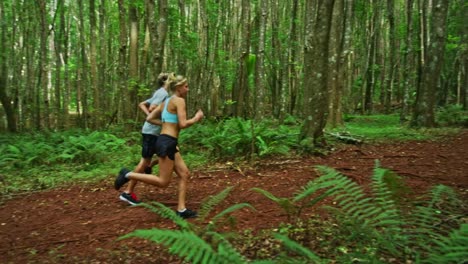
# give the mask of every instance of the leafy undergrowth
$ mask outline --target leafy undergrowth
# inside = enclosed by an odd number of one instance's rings
[[[111,131],[67,130],[68,131],[16,134],[1,134],[0,139],[0,166],[2,170],[0,177],[2,194],[46,189],[78,181],[92,182],[102,180],[110,174],[114,174],[122,167],[131,167],[136,165],[140,158],[140,134],[137,129],[131,133],[123,133],[121,128],[116,127]],[[310,153],[322,153],[328,150],[312,150],[307,146],[298,142],[301,121],[291,116],[282,121],[265,119],[255,123],[239,118],[231,118],[216,122],[206,121],[182,132],[180,138],[181,151],[183,151],[185,161],[191,168],[204,167],[214,162],[223,161],[246,161],[266,159],[273,157],[285,157]],[[417,129],[410,129],[405,125],[400,125],[398,115],[376,115],[372,116],[348,116],[345,127],[331,131],[350,138],[356,138],[365,142],[379,142],[393,140],[417,140],[442,137],[460,132],[459,128]],[[330,149],[342,143],[327,135]]]
[[[281,263],[409,263],[461,263],[468,259],[468,224],[463,219],[464,206],[454,190],[446,186],[441,185],[434,187],[425,198],[409,203],[400,203],[401,199],[395,199],[400,188],[394,183],[399,181],[399,176],[387,170],[376,166],[372,180],[372,190],[369,194],[358,184],[331,168],[319,166],[322,176],[309,182],[291,197],[278,197],[263,189],[255,188],[251,190],[260,193],[277,204],[288,216],[288,221],[276,228],[255,233],[249,230],[238,233],[234,231],[225,232],[225,227],[235,222],[232,213],[245,208],[256,210],[251,204],[244,203],[232,205],[209,218],[210,212],[228,196],[234,187],[229,187],[218,194],[210,197],[202,203],[199,217],[193,222],[189,222],[177,216],[173,210],[159,203],[143,204],[147,208],[165,218],[172,220],[179,227],[175,229],[165,229],[155,228],[144,230],[135,230],[120,239],[136,237],[145,239],[165,246],[170,254],[178,256],[192,263]],[[300,214],[308,208],[315,207],[328,198],[329,202],[322,204],[331,217],[323,219],[323,215],[305,218]]]

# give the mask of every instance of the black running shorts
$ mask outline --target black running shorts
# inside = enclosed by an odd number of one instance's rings
[[[159,137],[154,135],[148,134],[142,134],[142,157],[145,158],[152,158],[155,153],[156,155],[156,146],[158,138]]]
[[[177,138],[175,138],[171,136],[163,134],[161,134],[158,138],[158,140],[156,146],[156,153],[159,157],[163,157],[168,156],[171,160],[175,160],[175,154],[178,152],[177,147],[178,142]]]

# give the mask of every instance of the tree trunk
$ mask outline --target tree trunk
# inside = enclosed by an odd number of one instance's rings
[[[346,24],[349,23],[349,18],[345,15],[349,13],[344,9],[350,8],[345,5],[344,1],[337,1],[334,8],[333,19],[330,48],[332,58],[330,65],[330,74],[328,78],[330,90],[329,113],[328,115],[327,126],[333,128],[343,125],[342,112],[342,99],[344,86],[344,82],[345,58],[346,57],[345,50],[345,39],[346,37],[345,32]]]
[[[265,117],[266,111],[266,105],[265,107],[266,99],[266,93],[264,61],[265,61],[265,35],[267,16],[267,0],[260,0],[260,6],[258,14],[259,20],[259,26],[258,30],[259,34],[259,38],[257,52],[256,56],[255,87],[256,94],[254,102],[253,120],[258,120]]]
[[[48,38],[48,34],[49,30],[47,20],[47,9],[45,0],[40,0],[37,2],[39,9],[39,15],[41,31],[40,40],[40,47],[39,51],[40,53],[39,66],[38,64],[39,71],[38,82],[37,84],[39,88],[38,90],[42,90],[42,97],[38,96],[40,104],[42,103],[43,115],[43,120],[36,120],[36,127],[40,130],[42,126],[42,122],[45,129],[50,129],[49,108],[49,95],[47,78],[48,76],[48,52],[47,48]],[[40,112],[39,115],[40,118]]]
[[[375,48],[377,44],[378,38],[378,32],[379,30],[378,25],[380,21],[379,16],[380,18],[379,10],[380,0],[372,0],[378,3],[371,3],[373,10],[372,15],[372,19],[368,23],[368,34],[367,38],[368,42],[368,49],[366,69],[365,73],[364,88],[364,99],[362,111],[363,115],[365,113],[370,114],[373,110],[373,94],[375,90],[375,82],[376,78],[375,74],[376,54]]]
[[[92,123],[93,128],[98,128],[101,124],[101,117],[102,113],[100,103],[100,94],[98,80],[97,55],[97,39],[96,35],[97,25],[95,6],[95,0],[89,0],[89,10],[90,32],[90,66],[90,90],[93,91],[93,108],[90,112]]]
[[[247,63],[249,58],[250,42],[250,1],[246,0],[242,0],[241,21],[245,21],[241,25],[241,42],[238,61],[239,61],[239,66],[237,72],[237,79],[235,87],[233,89],[233,99],[236,103],[234,105],[234,112],[235,116],[240,116],[245,117],[246,112],[248,107],[246,107],[248,104],[247,98],[248,88],[248,74]]]
[[[392,97],[395,72],[396,64],[395,66],[396,56],[396,52],[397,48],[396,43],[395,29],[394,0],[387,0],[387,15],[389,31],[389,52],[387,72],[385,79],[386,80],[385,85],[382,89],[383,91],[385,88],[385,99],[384,101],[385,111],[388,115],[389,112],[390,114]]]
[[[106,44],[106,40],[110,38],[107,34],[107,30],[108,24],[107,15],[106,0],[101,0],[99,7],[99,25],[98,29],[99,35],[99,44],[98,81],[98,91],[100,92],[99,103],[101,113],[99,114],[103,117],[109,117],[108,113],[112,111],[109,101],[112,100],[109,95],[112,94],[110,81],[115,78],[110,78],[106,73],[108,65],[108,56],[113,54],[107,51]],[[105,122],[107,120],[102,120]]]
[[[468,110],[468,49],[466,48],[460,51],[460,64],[457,76],[457,104],[462,105],[464,110]],[[468,27],[465,25],[468,25],[468,16],[466,15],[466,11],[468,8],[465,4],[465,6],[460,12],[461,20],[463,25],[460,30],[461,39],[461,43],[468,43]]]
[[[413,31],[412,23],[413,19],[412,17],[413,7],[413,0],[407,0],[406,5],[406,26],[405,49],[403,56],[403,67],[402,65],[403,72],[402,76],[403,81],[402,90],[402,94],[403,98],[402,103],[402,107],[400,115],[400,122],[404,122],[407,121],[407,117],[409,113],[410,86],[414,83],[410,81],[413,66],[411,58],[413,57],[412,39]]]
[[[304,60],[304,110],[305,120],[301,131],[300,140],[307,138],[312,138],[313,146],[322,146],[326,143],[323,135],[328,113],[328,104],[329,98],[327,84],[328,76],[329,42],[332,21],[332,17],[334,2],[333,0],[316,0],[314,9],[310,0],[306,5],[306,16],[310,19],[306,27],[306,38]]]
[[[288,82],[289,90],[289,105],[288,110],[289,114],[294,115],[298,98],[298,62],[298,52],[299,42],[297,26],[298,22],[298,18],[299,0],[293,0],[292,5],[291,18],[290,39],[289,37],[288,74],[289,78]]]
[[[56,24],[54,27],[59,30],[54,30],[53,36],[55,56],[55,76],[54,97],[54,115],[56,118],[57,128],[62,129],[65,127],[65,122],[63,114],[63,104],[62,82],[61,69],[63,65],[62,60],[63,56],[62,45],[63,44],[62,40],[65,34],[61,19],[60,19],[58,25]],[[56,12],[55,16],[59,16],[61,18],[63,15],[64,10],[64,6],[63,1],[58,1],[57,7],[55,11]]]
[[[128,100],[126,104],[128,113],[132,118],[136,118],[137,108],[134,106],[138,104],[138,90],[139,84],[138,61],[138,36],[139,32],[138,27],[138,16],[136,7],[134,4],[130,4],[129,12],[130,28],[130,40],[129,73],[130,81],[128,85],[130,89],[129,89],[127,97]]]
[[[0,101],[5,111],[7,119],[7,125],[8,131],[13,132],[17,132],[17,119],[15,111],[12,102],[12,98],[8,95],[7,90],[8,83],[7,60],[6,52],[7,48],[7,42],[6,38],[7,28],[7,23],[1,23],[0,43]],[[5,21],[4,8],[3,2],[0,2],[0,21]]]
[[[119,96],[117,97],[119,100],[119,104],[117,108],[119,112],[119,117],[126,120],[130,118],[130,114],[126,110],[126,105],[128,105],[128,98],[126,98],[127,94],[127,75],[128,77],[126,64],[127,60],[127,30],[125,0],[118,0],[119,12],[119,25],[120,29],[119,38],[119,53],[118,74],[119,82],[118,80],[119,88]]]
[[[421,79],[421,84],[419,88],[417,99],[418,99],[415,104],[412,122],[412,125],[418,127],[433,127],[436,125],[435,120],[435,111],[437,92],[442,67],[444,59],[446,32],[447,24],[448,0],[434,0],[432,4],[431,16],[430,23],[429,20],[424,20],[430,29],[429,34],[430,39],[429,40],[430,45],[427,45],[427,54],[431,56],[426,56]]]
[[[79,69],[78,70],[77,75],[79,79],[78,85],[79,101],[81,104],[81,110],[80,123],[83,128],[89,128],[89,118],[88,91],[88,75],[87,75],[89,67],[88,64],[89,62],[87,58],[86,47],[86,40],[84,13],[83,0],[78,0],[79,10],[79,38],[80,42],[79,43],[80,53],[78,58],[80,59]]]
[[[280,2],[272,1],[274,2],[271,6],[270,12],[271,16],[271,48],[272,50],[270,55],[272,59],[273,63],[269,74],[271,79],[270,83],[272,96],[271,97],[272,112],[274,117],[280,118],[281,114],[282,94],[282,89],[284,81],[282,77],[284,76],[283,70],[282,59],[282,47],[280,39],[280,25],[281,27],[280,15],[281,11],[279,7]]]
[[[168,16],[168,0],[159,0],[159,19],[157,29],[156,43],[155,58],[155,69],[156,77],[161,72],[162,72],[164,60],[164,50],[166,39],[168,28],[168,22],[167,24]]]

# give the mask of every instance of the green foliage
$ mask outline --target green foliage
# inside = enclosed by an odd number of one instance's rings
[[[62,132],[48,133],[38,133],[11,135],[0,137],[0,150],[2,154],[0,158],[0,164],[6,177],[6,188],[1,191],[5,193],[15,191],[33,189],[42,189],[52,187],[60,183],[81,178],[85,179],[98,176],[97,180],[107,175],[103,172],[110,168],[115,169],[114,161],[126,161],[132,157],[125,140],[109,133],[97,131],[88,131],[72,130]],[[115,159],[120,153],[124,157],[120,159]]]
[[[441,237],[439,241],[435,241],[436,245],[433,247],[431,252],[428,258],[423,261],[423,263],[465,263],[468,259],[468,224],[462,224],[459,230],[454,230],[450,233],[448,237]]]
[[[296,259],[291,260],[291,256],[283,254],[280,258],[283,260],[279,263],[327,263],[328,261],[327,260],[323,260],[318,256],[312,252],[307,248],[296,242],[292,240],[287,236],[279,234],[274,234],[274,237],[282,242],[282,243],[286,249],[295,253],[299,254],[299,257],[294,258]],[[304,259],[303,261],[301,258],[302,256]],[[287,262],[282,262],[284,261],[289,261]]]
[[[74,131],[60,133],[40,134],[23,135],[11,137],[2,148],[3,153],[0,164],[4,166],[13,166],[17,168],[25,168],[32,165],[48,165],[72,162],[79,163],[89,163],[93,164],[102,162],[108,159],[108,152],[117,150],[126,142],[113,135],[97,131],[86,133]]]
[[[364,191],[363,187],[352,181],[335,170],[324,166],[317,167],[322,176],[310,182],[292,199],[279,198],[268,192],[257,188],[254,189],[280,205],[287,212],[291,212],[287,208],[292,205],[294,209],[301,208],[297,205],[297,201],[306,201],[304,208],[315,205],[324,199],[331,200],[326,207],[335,216],[338,223],[331,236],[329,244],[334,246],[332,251],[325,252],[327,256],[336,256],[336,260],[340,263],[350,263],[358,259],[365,262],[380,263],[384,259],[399,259],[402,263],[406,260],[420,260],[424,263],[460,263],[466,260],[468,246],[466,232],[466,227],[462,225],[460,231],[452,231],[454,226],[458,226],[462,215],[456,213],[463,207],[453,190],[445,186],[437,186],[430,193],[429,199],[423,198],[423,203],[413,208],[399,205],[397,198],[402,185],[400,177],[391,171],[380,168],[377,163],[372,178],[372,195]],[[299,247],[298,252],[303,258],[305,253],[317,256],[307,248]],[[276,236],[285,244],[291,245],[288,237]],[[298,246],[293,243],[290,247]],[[318,261],[310,259],[313,263]]]
[[[295,201],[291,198],[283,197],[278,197],[266,190],[259,188],[252,188],[251,190],[259,193],[263,195],[267,198],[276,203],[286,214],[288,218],[288,221],[290,221],[294,218],[300,217],[299,213],[300,213],[301,206],[294,202]]]
[[[138,130],[129,133],[122,127],[112,127],[112,132],[79,130],[20,134],[0,134],[0,164],[7,183],[1,191],[5,193],[18,191],[49,188],[68,181],[101,179],[122,166],[134,166],[140,158],[140,144],[141,136]],[[310,153],[316,151],[308,141],[296,142],[300,130],[301,120],[293,116],[287,116],[281,124],[278,120],[264,119],[255,123],[252,131],[251,121],[239,118],[230,118],[215,122],[208,120],[182,132],[179,139],[185,160],[190,167],[201,167],[209,161],[224,160],[242,160],[251,157],[269,158],[291,155],[293,151],[304,151]],[[338,133],[368,141],[409,140],[426,139],[458,132],[459,128],[418,129],[414,130],[400,124],[398,115],[375,115],[373,116],[348,116],[344,127]],[[458,106],[453,109],[440,112],[438,120],[447,120],[455,116],[454,120],[466,119],[464,112],[460,112]],[[329,143],[334,144],[333,138],[329,138]],[[252,152],[252,142],[254,147]]]
[[[248,263],[327,263],[331,261],[339,263],[352,263],[356,262],[373,263],[405,262],[418,263],[464,263],[468,255],[468,225],[462,222],[461,202],[452,189],[442,185],[434,187],[427,198],[422,196],[422,201],[417,201],[417,207],[398,203],[396,198],[401,185],[401,179],[394,173],[381,167],[377,163],[372,176],[371,192],[365,191],[363,187],[331,168],[322,166],[316,167],[322,175],[308,183],[292,198],[279,198],[267,191],[257,188],[253,189],[278,204],[288,213],[316,205],[327,198],[326,208],[334,215],[337,223],[327,229],[317,225],[330,225],[327,221],[316,222],[316,226],[299,227],[300,220],[283,228],[277,228],[273,236],[277,241],[269,243],[280,243],[283,247],[275,255],[267,255],[271,259],[251,260]],[[247,263],[247,260],[228,240],[231,235],[216,232],[218,219],[250,204],[240,204],[232,206],[213,217],[206,226],[192,224],[179,217],[170,209],[161,204],[156,203],[158,208],[152,210],[165,218],[172,219],[182,230],[163,230],[157,229],[137,230],[120,238],[139,237],[165,245],[171,254],[179,256],[192,263]],[[206,223],[206,217],[218,205],[224,201],[234,187],[230,187],[204,201],[200,213],[201,218],[194,220],[199,223]],[[307,246],[292,239],[293,234],[299,232],[313,232],[312,228],[318,229]],[[324,242],[315,246],[321,253],[315,253],[312,247],[318,238]],[[239,244],[239,236],[234,236]],[[326,236],[326,240],[316,236]],[[256,241],[249,238],[251,244]],[[279,249],[273,246],[272,250]]]
[[[194,264],[201,263],[222,263],[222,252],[217,252],[206,242],[193,232],[181,230],[171,230],[151,229],[149,230],[137,230],[127,235],[122,237],[122,239],[133,237],[137,237],[152,241],[159,244],[166,246],[171,254],[177,255]],[[239,261],[233,263],[240,263]]]
[[[468,127],[468,111],[464,110],[462,105],[449,105],[447,106],[439,109],[436,114],[436,119],[437,123],[443,126],[449,126]]]
[[[137,237],[149,240],[164,245],[169,249],[169,253],[179,256],[192,263],[246,263],[244,257],[238,253],[223,235],[217,232],[216,228],[219,221],[224,218],[229,218],[231,213],[246,207],[255,210],[253,207],[246,203],[238,204],[231,206],[212,217],[204,227],[203,224],[206,218],[216,205],[224,201],[234,187],[229,187],[218,194],[208,198],[202,204],[200,212],[200,217],[195,220],[200,225],[192,224],[176,215],[174,211],[162,204],[154,202],[152,205],[146,204],[141,204],[161,216],[173,220],[182,230],[164,230],[155,228],[147,230],[137,230],[119,238],[124,239],[132,237]]]
[[[255,138],[253,139],[250,120],[246,120],[239,118],[232,118],[217,122],[205,122],[202,124],[198,124],[192,129],[183,131],[180,138],[181,145],[195,147],[188,149],[188,152],[200,152],[200,148],[204,152],[210,154],[209,159],[216,159],[220,160],[245,158],[251,154],[251,149],[252,139],[255,143],[255,155],[262,157],[266,157],[274,155],[287,155],[296,145],[296,137],[299,126],[292,126],[280,125],[277,121],[267,120],[266,119],[256,123],[254,129]]]
[[[444,128],[424,129],[411,129],[405,124],[400,123],[399,115],[393,114],[391,115],[375,115],[369,116],[353,115],[347,116],[345,126],[344,128],[333,129],[333,132],[342,133],[360,138],[364,138],[365,141],[384,141],[395,140],[399,141],[412,140],[423,140],[455,133],[460,130]]]

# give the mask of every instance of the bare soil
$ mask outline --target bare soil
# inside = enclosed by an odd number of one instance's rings
[[[176,228],[173,223],[141,207],[131,207],[118,200],[119,193],[113,189],[113,182],[116,172],[112,171],[106,180],[91,184],[79,183],[56,189],[17,195],[10,199],[0,201],[0,263],[181,263],[176,257],[169,256],[160,246],[145,240],[134,238],[123,240],[116,240],[121,236],[137,229],[162,228]],[[250,189],[256,187],[267,190],[278,196],[290,197],[309,181],[318,176],[314,168],[317,165],[326,165],[336,169],[362,185],[368,185],[376,159],[381,162],[381,166],[392,170],[402,177],[411,191],[409,195],[419,196],[425,193],[429,188],[438,184],[448,185],[458,191],[464,201],[468,198],[468,132],[464,131],[460,134],[433,141],[396,142],[385,144],[344,145],[327,155],[286,159],[273,159],[263,160],[253,167],[228,163],[218,164],[193,172],[188,193],[188,204],[191,209],[198,209],[204,198],[218,193],[229,186],[236,186],[225,202],[229,205],[246,202],[255,207],[257,211],[243,210],[236,213],[237,228],[258,230],[275,227],[287,220],[286,216],[274,203]],[[141,184],[136,188],[141,201],[159,201],[175,209],[177,180],[173,180],[167,189],[162,190],[152,186]]]

